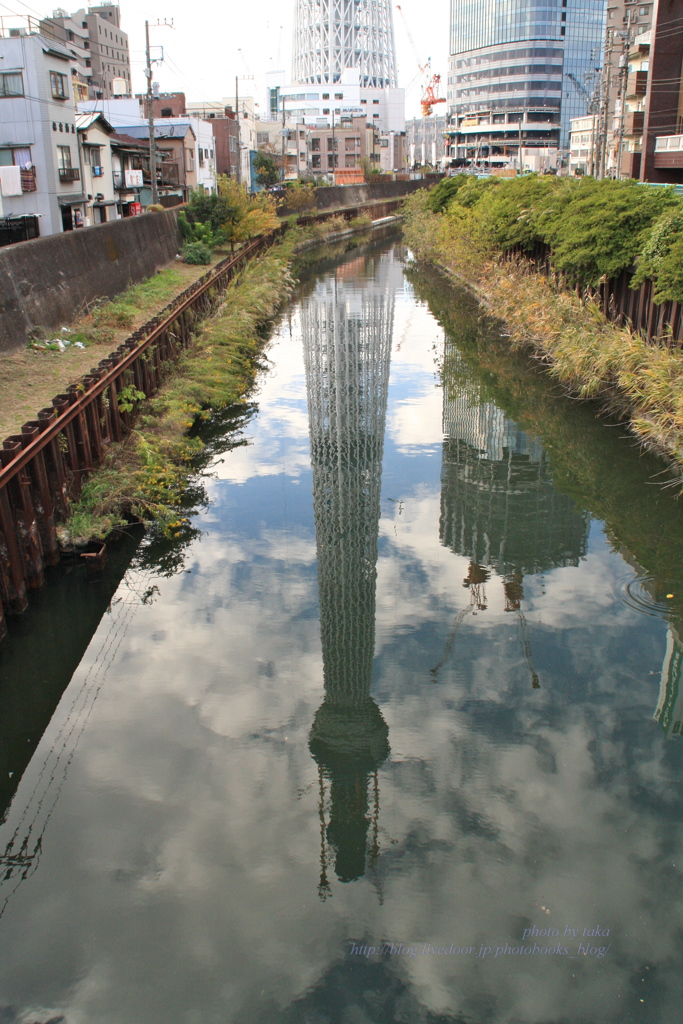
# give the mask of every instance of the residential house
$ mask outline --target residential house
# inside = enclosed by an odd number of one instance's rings
[[[233,109],[218,102],[207,101],[199,103],[187,103],[187,113],[201,120],[210,123],[214,138],[214,156],[216,173],[233,177],[237,175],[239,122]]]
[[[69,51],[53,39],[32,32],[0,39],[0,175],[4,217],[13,219],[20,235],[23,228],[31,236],[52,234],[85,225],[87,197],[82,182],[75,118],[76,114],[72,81],[73,58]]]
[[[155,136],[158,157],[157,164],[157,184],[160,204],[171,206],[187,201],[190,191],[199,184],[196,156],[197,139],[193,130],[187,119],[182,119],[182,123],[155,122]],[[147,124],[135,124],[122,127],[117,134],[148,143],[149,137],[149,129]]]
[[[114,187],[112,153],[113,128],[99,112],[76,115],[76,127],[80,150],[81,176],[86,199],[85,214],[85,227],[120,218],[118,194]]]
[[[118,210],[122,217],[140,214],[143,208],[151,204],[152,200],[151,179],[149,168],[149,146],[147,140],[137,139],[123,133],[116,133],[111,137],[112,171],[113,186],[118,199]]]

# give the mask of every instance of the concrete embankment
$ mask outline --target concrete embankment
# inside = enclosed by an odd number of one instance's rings
[[[89,228],[32,240],[0,249],[0,353],[12,352],[24,346],[34,330],[50,330],[71,322],[80,308],[98,298],[115,296],[134,283],[150,276],[173,260],[182,242],[177,223],[177,211],[170,210],[140,217],[128,218]]]

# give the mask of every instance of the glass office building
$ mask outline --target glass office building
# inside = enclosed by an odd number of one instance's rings
[[[587,113],[586,92],[591,93],[601,63],[607,0],[451,0],[450,52],[448,94],[451,129],[451,156],[457,166],[472,163],[487,167],[521,166],[536,170],[554,167],[568,148],[570,119]]]

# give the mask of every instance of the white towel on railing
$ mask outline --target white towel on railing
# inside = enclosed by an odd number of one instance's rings
[[[3,197],[18,196],[22,194],[21,179],[21,168],[17,165],[9,165],[7,166],[0,166],[0,192]]]

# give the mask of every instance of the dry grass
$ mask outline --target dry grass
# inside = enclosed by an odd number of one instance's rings
[[[513,345],[530,348],[548,363],[549,372],[573,394],[582,399],[596,400],[622,419],[630,421],[630,427],[643,444],[673,458],[683,469],[683,354],[679,348],[650,344],[627,327],[620,327],[609,322],[595,303],[582,301],[576,294],[557,290],[549,280],[520,265],[490,265],[482,275],[482,283],[493,310],[507,325]]]

